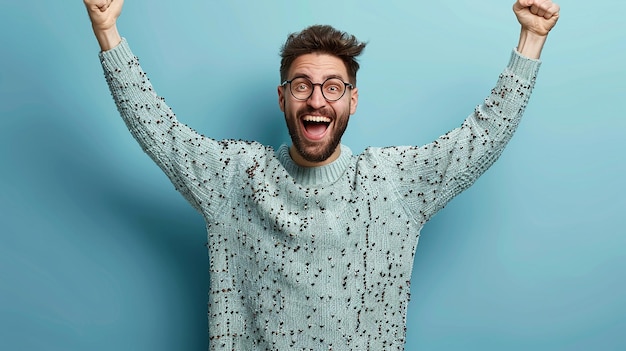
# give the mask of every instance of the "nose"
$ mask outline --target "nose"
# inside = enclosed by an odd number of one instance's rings
[[[322,93],[322,86],[318,84],[317,84],[313,86],[313,91],[311,95],[307,100],[307,104],[313,108],[318,109],[319,109],[325,106],[327,102]],[[319,90],[316,88],[319,87]]]

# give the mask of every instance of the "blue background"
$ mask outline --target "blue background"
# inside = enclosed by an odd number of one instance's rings
[[[204,222],[135,143],[118,116],[104,80],[97,55],[98,49],[82,1],[3,1],[0,16],[0,276],[0,348],[12,350],[206,350],[208,265]],[[522,124],[503,156],[473,187],[458,197],[426,225],[416,255],[408,319],[407,350],[626,350],[626,238],[625,221],[626,53],[625,2],[614,0],[598,2],[563,0],[562,15],[545,48],[538,83]],[[119,25],[158,91],[186,124],[211,137],[252,139],[276,146],[289,141],[277,103],[279,48],[287,34],[314,23],[328,23],[370,42],[361,60],[359,108],[343,141],[358,153],[367,146],[422,144],[457,126],[490,91],[517,41],[519,28],[508,1],[362,1],[169,1],[127,0]]]

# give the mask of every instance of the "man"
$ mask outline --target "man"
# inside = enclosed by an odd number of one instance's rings
[[[276,150],[253,142],[212,140],[180,123],[163,100],[156,95],[126,41],[119,36],[116,26],[123,0],[84,0],[100,47],[105,76],[120,113],[134,137],[171,180],[175,187],[206,218],[210,259],[209,346],[216,350],[403,350],[405,339],[405,321],[414,252],[422,225],[456,195],[468,187],[498,158],[517,126],[528,101],[539,65],[538,59],[549,31],[557,22],[560,7],[548,0],[518,0],[513,8],[521,27],[520,42],[491,94],[460,127],[421,147],[369,148],[357,156],[339,141],[359,101],[355,75],[359,67],[356,58],[365,46],[354,37],[328,26],[313,26],[290,36],[282,49],[278,100],[293,142]]]

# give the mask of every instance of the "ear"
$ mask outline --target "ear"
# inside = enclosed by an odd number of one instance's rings
[[[358,103],[358,88],[354,87],[355,88],[351,89],[350,103],[350,115],[353,115],[356,111],[356,110]]]
[[[284,86],[279,86],[277,87],[278,99],[279,107],[282,112],[285,112],[285,105]]]

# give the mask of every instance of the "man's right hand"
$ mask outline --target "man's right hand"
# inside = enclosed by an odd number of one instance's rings
[[[92,25],[93,30],[103,52],[104,51],[111,49],[120,43],[121,39],[116,26],[117,19],[120,15],[123,7],[124,0],[84,0]]]

